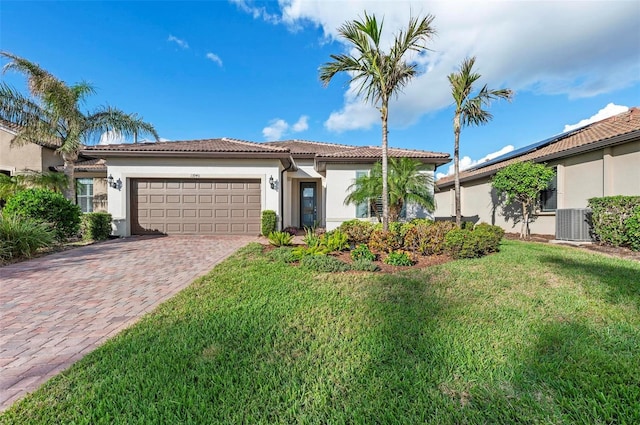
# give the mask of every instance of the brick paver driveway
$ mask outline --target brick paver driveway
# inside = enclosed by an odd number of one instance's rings
[[[199,276],[204,274],[216,264],[256,237],[166,237],[138,237],[110,241],[62,252],[0,268],[0,411],[5,410],[15,401],[35,389],[49,378],[65,369],[102,343],[178,292]]]

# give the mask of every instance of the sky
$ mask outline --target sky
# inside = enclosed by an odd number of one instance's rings
[[[137,114],[154,125],[162,139],[171,141],[226,137],[260,142],[272,140],[301,139],[356,145],[381,145],[380,115],[374,106],[357,97],[347,75],[337,75],[326,88],[319,80],[318,69],[335,55],[351,52],[337,30],[344,22],[362,18],[365,11],[383,20],[383,46],[387,48],[398,31],[407,25],[410,16],[432,15],[436,34],[427,44],[429,51],[406,58],[417,66],[418,75],[391,102],[389,112],[389,145],[453,154],[453,103],[447,75],[456,71],[465,57],[476,56],[476,70],[482,75],[478,87],[509,88],[516,92],[512,102],[498,101],[489,106],[494,119],[484,126],[463,128],[460,143],[461,165],[469,166],[640,104],[640,1],[407,1],[285,0],[262,2],[248,0],[176,2],[166,1],[0,1],[0,49],[31,60],[69,84],[86,81],[97,89],[84,106],[88,112],[104,104]],[[0,78],[26,93],[24,77],[8,71]],[[104,135],[102,143],[122,141],[115,135]],[[437,170],[446,175],[449,164]]]

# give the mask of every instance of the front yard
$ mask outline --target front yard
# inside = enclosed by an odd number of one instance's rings
[[[421,270],[409,269],[395,274],[363,273],[320,274],[269,259],[259,244],[249,245],[133,327],[119,335],[0,416],[0,423],[436,423],[640,423],[640,263],[562,247],[505,240],[499,253],[478,259],[453,261]]]

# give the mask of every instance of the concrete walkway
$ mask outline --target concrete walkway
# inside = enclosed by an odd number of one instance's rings
[[[36,389],[49,378],[64,370],[105,341],[138,320],[141,316],[171,297],[221,261],[256,237],[172,237],[137,237],[110,241],[70,250],[6,266],[0,269],[0,411],[6,410],[13,402]]]

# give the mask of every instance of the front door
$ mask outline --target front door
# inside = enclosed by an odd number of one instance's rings
[[[300,185],[301,212],[300,210],[301,223],[301,227],[315,227],[317,223],[317,207],[316,182],[301,182]]]

